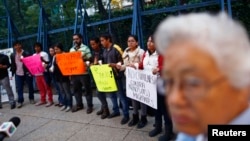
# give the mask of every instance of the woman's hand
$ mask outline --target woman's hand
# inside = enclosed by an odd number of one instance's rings
[[[156,69],[153,69],[152,73],[155,75],[156,74],[159,72],[159,68],[154,68]]]
[[[115,63],[111,63],[110,62],[109,67],[116,68],[116,64]]]

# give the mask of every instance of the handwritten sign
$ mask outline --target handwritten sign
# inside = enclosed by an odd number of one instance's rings
[[[35,55],[27,57],[26,57],[22,59],[22,61],[24,64],[28,69],[31,74],[34,75],[43,73],[45,71],[43,65],[42,67],[42,63],[40,55]]]
[[[99,92],[113,92],[117,91],[117,87],[116,82],[114,76],[114,72],[113,74],[112,68],[107,65],[92,65],[90,68],[91,71],[93,75],[94,80],[96,84],[97,88]]]
[[[129,97],[133,99],[143,103],[153,108],[157,109],[157,95],[156,84],[157,76],[152,74],[152,71],[138,70],[128,67],[126,69],[126,87],[127,97]]]
[[[82,52],[69,52],[71,53],[67,53],[57,54],[56,56],[56,60],[59,67],[63,75],[75,75],[84,74],[86,71],[85,65],[82,58],[81,53]]]
[[[1,86],[0,85],[0,89],[1,93],[0,91],[2,97],[1,100],[1,102],[5,102],[9,101],[7,93],[5,89]],[[17,97],[16,86],[15,79],[13,78],[9,80],[11,88],[15,96],[16,97]],[[12,54],[13,52],[13,48],[6,48],[8,49],[4,49],[0,50],[0,53],[3,54],[7,55],[9,58],[10,59],[11,52]],[[8,69],[8,73],[10,78],[12,77],[12,73],[11,73],[10,69]],[[10,61],[11,63],[11,60],[9,60]]]

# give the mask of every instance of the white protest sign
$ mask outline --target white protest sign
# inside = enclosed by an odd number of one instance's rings
[[[1,102],[4,102],[9,101],[6,90],[2,88],[4,87],[0,86],[0,92],[2,97]],[[15,77],[13,77],[10,81],[10,85],[12,89],[14,96],[17,97],[16,88]],[[10,56],[12,52],[13,54],[13,48],[6,48],[8,49],[4,49],[0,50],[0,53],[7,55],[9,58],[10,60]],[[9,75],[9,78],[12,77],[12,74],[9,67],[8,71]],[[9,59],[10,63],[11,63],[11,62]]]
[[[133,99],[143,103],[155,109],[157,109],[157,93],[156,84],[157,76],[152,74],[152,71],[138,70],[128,67],[126,69],[126,89],[127,97],[129,97]]]

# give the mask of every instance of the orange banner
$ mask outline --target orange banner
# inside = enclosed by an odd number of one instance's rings
[[[59,67],[63,75],[75,75],[84,74],[86,71],[85,65],[81,56],[81,52],[70,52],[72,53],[67,53],[57,54],[56,56],[56,60]]]

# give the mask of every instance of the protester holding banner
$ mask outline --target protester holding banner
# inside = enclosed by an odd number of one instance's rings
[[[112,42],[112,38],[110,34],[104,34],[100,36],[101,43],[104,48],[103,57],[103,64],[109,64],[109,66],[113,68],[113,73],[115,77],[118,90],[117,92],[112,92],[111,91],[110,96],[113,106],[113,111],[108,118],[112,118],[120,115],[120,113],[117,98],[117,94],[121,102],[122,106],[123,115],[123,119],[121,120],[121,124],[126,124],[129,120],[129,114],[128,101],[125,93],[123,89],[123,83],[122,79],[124,78],[124,72],[120,71],[116,68],[116,64],[122,64],[123,60],[122,59],[122,55]]]
[[[55,76],[55,80],[58,85],[60,89],[61,95],[62,93],[62,98],[64,101],[62,102],[63,106],[61,109],[61,111],[65,110],[67,112],[71,110],[72,106],[72,97],[70,89],[70,81],[68,76],[63,76],[63,75],[58,66],[57,61],[55,56],[52,66],[50,67],[50,71],[53,72],[54,76]],[[55,45],[54,48],[56,55],[63,53],[63,45],[60,43],[59,43]]]
[[[0,53],[0,86],[1,84],[6,91],[8,96],[9,102],[11,107],[9,108],[13,109],[17,106],[16,105],[14,98],[14,95],[12,90],[10,86],[8,71],[8,69],[10,66],[9,57],[6,55]],[[0,90],[0,108],[2,108],[2,104],[1,97],[2,95]]]
[[[59,87],[55,79],[55,75],[54,72],[49,71],[52,83],[54,87],[55,88],[58,95],[58,103],[55,104],[55,106],[61,107],[65,104],[63,104],[64,100],[62,97],[62,92],[61,92]],[[50,62],[49,63],[48,68],[52,68],[51,67],[53,68],[53,63],[55,60],[55,53],[54,46],[51,46],[49,49],[49,58]]]
[[[160,133],[162,130],[162,116],[164,116],[165,126],[165,134],[159,138],[160,141],[167,140],[169,140],[171,137],[173,133],[173,127],[172,122],[168,114],[167,114],[165,106],[161,106],[164,105],[164,98],[160,92],[158,86],[157,93],[157,110],[155,110],[155,123],[154,125],[155,129],[149,132],[149,136],[153,137]],[[160,77],[160,73],[162,68],[163,62],[163,58],[156,50],[154,42],[153,35],[149,36],[147,43],[147,50],[143,55],[143,57],[142,61],[139,65],[139,69],[147,70],[152,71],[153,74],[158,76],[158,80],[162,80],[159,77]],[[143,121],[143,119],[140,120]]]
[[[94,38],[90,39],[90,44],[92,48],[92,57],[93,55],[91,62],[90,66],[91,65],[98,65],[98,61],[100,60],[103,61],[103,49],[101,45],[100,40],[97,36],[96,38]],[[101,103],[101,109],[95,114],[100,115],[101,115],[101,119],[103,119],[107,118],[110,114],[107,101],[106,98],[106,94],[103,92],[98,91],[98,88],[97,91],[97,96]]]
[[[23,64],[22,60],[25,56],[26,57],[30,56],[30,54],[22,49],[22,45],[21,42],[17,41],[13,43],[14,49],[15,50],[14,53],[12,53],[10,57],[11,59],[11,68],[12,76],[16,75],[15,76],[16,80],[16,84],[17,88],[18,98],[17,103],[18,101],[17,108],[21,108],[23,104],[24,100],[23,91],[24,87],[24,83],[26,80],[29,92],[29,100],[31,104],[35,104],[34,97],[34,96],[33,77],[29,71],[28,71],[27,67]]]
[[[71,80],[73,84],[73,91],[76,101],[76,107],[75,105],[72,109],[72,112],[75,112],[84,108],[83,102],[82,99],[82,86],[86,87],[85,88],[87,105],[88,106],[87,110],[87,114],[88,114],[92,113],[93,109],[93,99],[90,76],[88,72],[87,71],[82,74],[78,75],[71,75]],[[83,44],[82,41],[82,35],[80,34],[74,34],[73,37],[73,41],[74,45],[70,50],[70,52],[81,52],[82,58],[85,61],[90,61],[92,56],[89,47]],[[86,64],[84,64],[85,66],[86,69]]]
[[[46,69],[49,62],[49,58],[47,53],[43,51],[42,50],[42,44],[38,42],[37,41],[34,45],[35,53],[34,55],[40,55],[43,66],[45,70],[43,73],[35,74],[35,77],[38,88],[40,92],[40,101],[35,104],[36,106],[40,106],[41,105],[46,104],[46,107],[53,105],[53,97],[51,85],[50,83],[51,83],[50,77],[47,69]],[[48,95],[48,103],[46,100],[46,95]],[[28,65],[27,67],[29,67]]]
[[[129,35],[127,42],[128,47],[125,50],[122,57],[123,57],[123,60],[124,64],[120,66],[121,65],[117,65],[117,69],[118,68],[121,70],[125,70],[126,67],[135,66],[138,68],[138,64],[142,61],[142,57],[145,51],[138,46],[138,37],[134,35]],[[141,128],[138,123],[139,121],[139,104],[141,109],[141,110],[143,114],[141,115],[146,115],[146,113],[147,105],[146,105],[143,103],[139,102],[135,100],[132,100],[133,110],[133,119],[129,122],[128,126],[136,126],[134,125],[138,124],[138,127]]]

